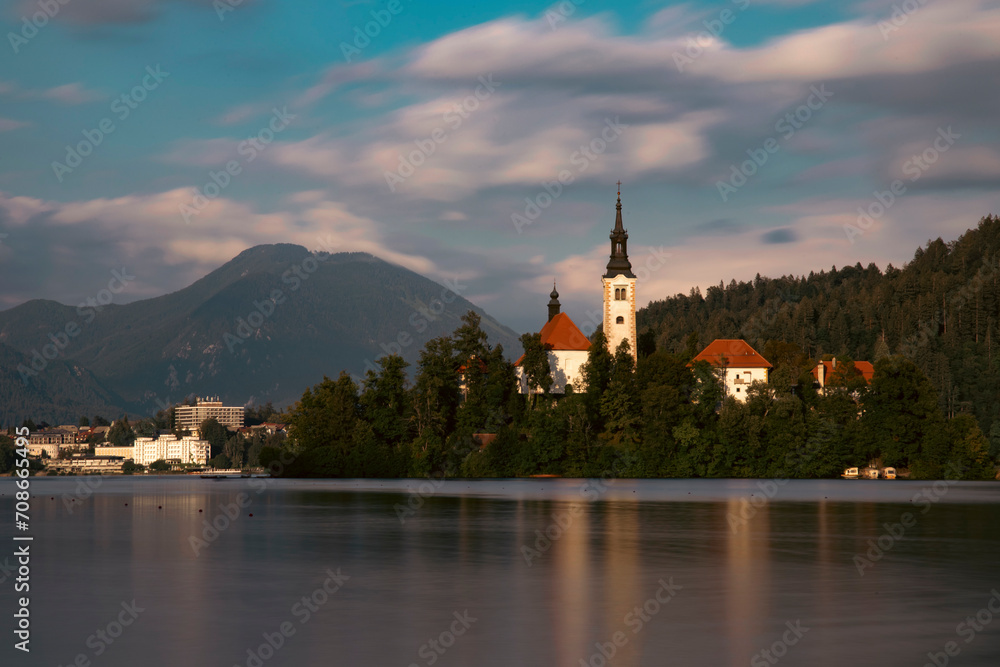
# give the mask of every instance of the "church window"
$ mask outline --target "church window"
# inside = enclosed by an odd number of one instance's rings
[[[616,324],[624,324],[624,317],[622,316],[618,316],[616,319]]]

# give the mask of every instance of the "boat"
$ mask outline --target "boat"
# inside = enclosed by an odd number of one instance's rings
[[[881,475],[883,479],[893,480],[897,478],[896,471],[894,467],[886,467],[881,470]]]
[[[851,467],[846,469],[842,475],[843,478],[848,479],[860,479],[859,471],[857,467]]]
[[[866,479],[879,479],[880,475],[878,468],[870,467],[866,467],[861,469],[861,478]]]

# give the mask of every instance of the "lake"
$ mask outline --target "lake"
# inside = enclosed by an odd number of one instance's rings
[[[2,665],[234,666],[537,666],[553,667],[667,665],[998,665],[1000,656],[1000,484],[891,481],[619,480],[209,480],[169,477],[32,478],[30,542],[14,542],[14,481],[1,479],[0,610],[5,620]],[[13,649],[15,547],[30,544],[30,656]]]

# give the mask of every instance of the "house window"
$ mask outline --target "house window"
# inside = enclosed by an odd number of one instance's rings
[[[737,393],[740,393],[741,389],[742,388],[737,387],[736,390]]]
[[[624,324],[624,317],[622,316],[618,316],[616,319],[616,324]]]

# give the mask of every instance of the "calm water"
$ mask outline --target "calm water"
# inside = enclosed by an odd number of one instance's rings
[[[441,666],[720,665],[925,665],[928,651],[956,666],[1000,665],[1000,619],[988,610],[992,589],[1000,590],[1000,484],[964,483],[935,488],[921,482],[797,481],[781,486],[766,505],[761,497],[773,493],[751,481],[617,481],[605,487],[576,480],[531,480],[433,483],[361,481],[205,480],[170,478],[105,478],[93,491],[94,478],[33,479],[31,565],[32,652],[28,657],[12,649],[13,578],[0,585],[0,610],[4,623],[0,665],[69,665],[81,655],[92,665],[154,666],[249,665]],[[13,484],[0,480],[0,564],[13,562]],[[869,565],[854,562],[881,538],[885,551]],[[242,494],[247,504],[233,520],[219,518]],[[886,535],[886,524],[901,524],[901,540]],[[224,530],[204,532],[204,522],[215,520]],[[961,624],[979,612],[978,630]],[[935,502],[911,499],[926,490]],[[949,641],[956,657],[944,656]]]

